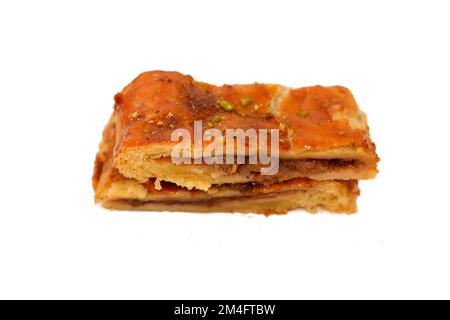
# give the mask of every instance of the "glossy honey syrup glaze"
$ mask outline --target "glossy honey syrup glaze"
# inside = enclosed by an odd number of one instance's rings
[[[143,73],[115,96],[115,108],[117,120],[116,154],[126,149],[170,142],[171,134],[176,128],[183,128],[193,132],[194,121],[202,119],[204,131],[209,128],[226,129],[279,129],[281,156],[285,153],[301,153],[305,151],[318,151],[342,147],[359,148],[376,161],[375,145],[371,142],[365,116],[359,109],[350,91],[342,86],[323,87],[317,86],[292,89],[273,84],[224,85],[218,86],[195,81],[192,77],[176,72],[152,71]]]

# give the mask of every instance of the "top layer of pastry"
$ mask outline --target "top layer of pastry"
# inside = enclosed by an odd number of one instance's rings
[[[229,129],[280,129],[280,159],[356,159],[375,169],[378,158],[375,152],[375,145],[371,142],[365,114],[360,111],[350,91],[342,86],[325,87],[319,86],[291,89],[279,85],[269,84],[230,85],[218,86],[195,81],[192,77],[175,72],[151,71],[142,74],[115,96],[116,134],[116,144],[114,152],[114,163],[123,175],[139,179],[131,174],[134,159],[166,157],[170,156],[172,147],[179,142],[171,142],[171,133],[178,128],[184,128],[193,133],[194,120],[202,120],[204,130],[214,127],[220,130]]]

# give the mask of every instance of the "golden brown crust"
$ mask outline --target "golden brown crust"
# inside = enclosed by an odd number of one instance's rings
[[[95,190],[96,189],[101,177],[104,170],[103,169],[104,164],[110,159],[112,158],[112,154],[115,144],[116,131],[115,122],[115,113],[110,118],[108,122],[103,131],[102,140],[99,146],[99,150],[97,153],[94,165],[94,173],[92,179],[92,184]]]
[[[193,125],[195,120],[203,120],[204,129],[212,118],[219,116],[225,118],[216,128],[243,128],[278,128],[279,124],[272,117],[268,107],[280,86],[259,84],[249,85],[231,86],[227,85],[220,87],[194,81],[192,77],[175,72],[151,71],[142,74],[115,96],[118,134],[118,145],[115,152],[116,156],[125,149],[158,144],[159,143],[171,145],[170,137],[173,130],[179,128],[189,129],[193,133]],[[231,112],[226,112],[217,106],[218,99],[225,99],[235,104],[236,108]],[[245,107],[240,105],[239,99],[244,96],[251,96],[253,104]],[[261,109],[254,113],[254,104],[260,105]]]
[[[278,85],[264,84],[215,86],[194,81],[192,77],[175,72],[151,71],[142,74],[115,96],[118,125],[119,142],[116,154],[121,152],[122,148],[131,148],[159,143],[170,143],[170,135],[174,128],[187,128],[192,130],[194,120],[202,120],[205,126],[212,117],[221,116],[226,118],[217,125],[217,129],[252,128],[280,128],[280,122],[286,133],[292,128],[292,134],[282,146],[287,155],[291,149],[294,153],[323,150],[340,147],[361,147],[374,154],[373,146],[370,142],[365,116],[359,109],[350,91],[342,86],[326,87],[318,86],[295,89],[288,89]],[[223,99],[234,104],[235,109],[230,112],[224,111],[217,106],[217,101]],[[242,106],[240,101],[241,97],[251,97],[250,105]],[[281,92],[278,103],[272,103],[274,98]]]

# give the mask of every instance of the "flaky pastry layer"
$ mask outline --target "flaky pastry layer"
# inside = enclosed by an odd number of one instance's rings
[[[351,213],[356,211],[356,199],[359,193],[356,180],[344,181],[317,181],[309,179],[299,178],[270,184],[248,183],[215,185],[206,191],[190,190],[164,181],[158,182],[159,188],[155,187],[155,179],[142,183],[125,177],[113,166],[112,151],[115,137],[114,122],[110,121],[109,125],[104,130],[103,139],[97,156],[93,181],[95,192],[96,201],[107,208],[121,210],[178,211],[203,212],[231,212],[275,214],[285,213],[289,210],[300,208],[313,212],[321,208],[331,211]]]

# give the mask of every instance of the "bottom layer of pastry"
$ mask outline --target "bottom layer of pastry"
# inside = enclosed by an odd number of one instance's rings
[[[351,213],[356,212],[356,203],[357,193],[353,190],[349,190],[346,185],[331,181],[323,184],[320,183],[311,188],[303,190],[289,191],[252,196],[213,198],[209,200],[193,201],[148,201],[125,199],[102,199],[101,202],[104,207],[117,210],[157,211],[194,212],[204,213],[209,212],[230,212],[251,213],[274,214],[282,214],[294,209],[302,208],[314,213],[317,209],[323,209],[334,212],[343,213]]]
[[[104,137],[96,161],[93,182],[96,202],[107,208],[120,210],[159,211],[210,212],[228,212],[278,214],[285,213],[290,210],[301,208],[313,212],[319,209],[342,213],[351,213],[356,212],[356,199],[359,194],[358,184],[357,180],[315,180],[304,178],[296,178],[277,182],[276,179],[269,184],[251,182],[247,183],[233,183],[212,185],[207,191],[197,190],[189,190],[172,183],[155,179],[151,179],[145,183],[141,183],[133,179],[124,178],[114,166],[112,158],[114,135],[113,127],[104,131]]]

